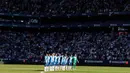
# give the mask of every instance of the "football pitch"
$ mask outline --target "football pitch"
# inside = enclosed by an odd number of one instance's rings
[[[76,70],[72,71],[62,71],[50,72],[45,72],[47,73],[130,73],[130,67],[107,67],[93,66],[78,66]],[[44,71],[43,68],[44,70],[43,65],[8,65],[0,64],[0,73],[43,73],[41,72],[46,73],[44,72],[42,71]]]

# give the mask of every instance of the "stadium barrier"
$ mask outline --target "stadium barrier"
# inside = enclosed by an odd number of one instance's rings
[[[80,64],[78,65],[82,65],[87,66],[85,65],[92,66],[124,66],[125,67],[130,66],[130,61],[120,61],[106,60],[80,60]]]
[[[1,58],[0,60],[0,64],[4,64],[3,60]]]
[[[128,67],[129,66],[130,68],[130,61],[118,61],[104,60],[105,61],[99,60],[79,60],[79,63],[76,65],[81,66],[121,66]],[[5,60],[1,62],[2,64],[2,62],[6,64],[43,64],[44,66],[44,61],[40,62],[34,62],[26,60],[25,62],[23,59],[23,61],[9,60]]]

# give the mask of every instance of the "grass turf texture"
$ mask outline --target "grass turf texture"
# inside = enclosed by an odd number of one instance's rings
[[[63,71],[49,72],[45,72],[48,73],[130,73],[130,67],[106,67],[92,66],[78,66],[76,70],[72,71]],[[0,73],[40,73],[45,70],[42,69],[44,69],[42,65],[8,65],[0,64]]]

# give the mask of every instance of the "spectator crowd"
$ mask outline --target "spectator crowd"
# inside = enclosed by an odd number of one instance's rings
[[[125,10],[128,10],[126,9],[129,3],[129,0],[0,0],[0,12],[3,13],[9,13],[24,14],[41,15],[56,15],[73,14],[80,14],[84,13],[99,12],[121,12]]]
[[[45,32],[39,32],[21,31],[3,30],[1,30],[0,33],[0,57],[1,59],[14,60],[28,60],[34,62],[41,62],[44,57],[45,53],[52,53],[69,54],[77,54],[78,58],[79,59],[98,60],[117,60],[121,61],[126,60],[130,60],[130,38],[130,34],[128,33],[123,34],[121,33],[113,32],[97,31],[99,32],[94,31],[90,32],[85,31],[83,32]]]

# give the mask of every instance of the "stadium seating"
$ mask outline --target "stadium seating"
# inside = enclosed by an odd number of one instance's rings
[[[116,12],[129,11],[129,0],[1,0],[0,3],[0,12],[3,13],[24,14],[41,15],[56,15],[73,14],[80,14],[84,13],[99,12]]]
[[[118,60],[120,61],[125,60],[129,60],[130,58],[130,54],[129,37],[130,37],[128,33],[124,34],[120,33],[119,34],[115,32],[114,34],[109,32],[92,32],[39,32],[19,31],[5,30],[1,30],[0,33],[0,58],[10,60],[27,60],[31,62],[41,62],[43,57],[44,57],[44,53],[54,53],[52,52],[58,53],[65,54],[63,53],[72,54],[77,54],[79,59],[98,60]]]
[[[119,34],[115,32],[115,34],[102,31],[98,32],[94,31],[95,32],[86,32],[88,31],[80,32],[38,32],[22,31],[4,30],[0,30],[0,59],[9,60],[19,60],[24,62],[28,61],[33,62],[39,62],[43,61],[44,55],[46,53],[54,53],[52,52],[64,54],[66,53],[69,54],[75,54],[75,52],[78,56],[78,59],[101,60],[120,60],[118,61],[126,60],[130,60],[130,56],[129,33],[127,34]],[[75,15],[87,13],[94,13],[117,12],[121,12],[130,11],[129,7],[130,5],[130,0],[0,0],[0,26],[5,26],[18,27],[16,26],[23,27],[25,24],[25,27],[29,27],[33,24],[40,29],[40,26],[46,24],[44,25],[50,24],[46,27],[54,27],[60,26],[61,27],[67,27],[66,24],[71,26],[69,27],[78,27],[82,26],[81,23],[76,22],[71,24],[65,23],[61,21],[61,23],[59,22],[54,26],[53,23],[57,22],[61,18],[53,18],[56,19],[57,20],[52,20],[52,22],[49,21],[52,19],[47,18],[34,17],[26,18],[26,16],[21,17],[19,16],[20,14],[31,15],[58,15]],[[102,23],[108,22],[107,20],[108,16],[106,19],[102,17],[103,19],[99,20],[95,20],[96,23]],[[117,19],[119,17],[117,17],[110,17],[119,21],[116,22],[123,24],[125,22],[126,24],[126,21],[123,22]],[[18,14],[18,17],[11,16],[11,14],[15,14],[17,16]],[[85,25],[87,23],[83,22],[84,26],[88,26],[90,25]],[[88,17],[88,21],[92,23],[94,21],[89,21]],[[62,26],[62,22],[66,26]],[[6,17],[6,12],[9,16]],[[112,25],[110,26],[114,26],[118,23]],[[72,20],[68,19],[68,22]],[[95,26],[100,26],[98,25],[92,25]],[[124,20],[129,18],[124,17],[126,18]],[[91,17],[90,20],[92,20]],[[1,14],[4,13],[3,15]],[[63,19],[64,20],[67,18]],[[40,24],[39,26],[37,25]]]

